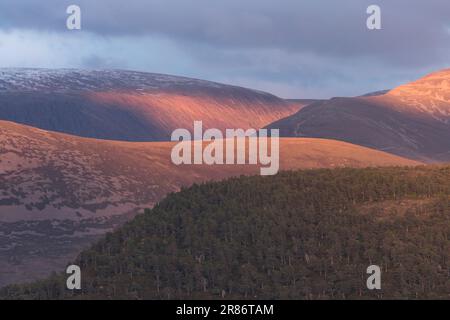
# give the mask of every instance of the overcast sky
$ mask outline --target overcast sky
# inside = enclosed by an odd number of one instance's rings
[[[450,67],[450,0],[233,0],[0,0],[0,67],[99,68],[121,68],[188,76],[260,89],[288,98],[319,98],[354,95],[390,88],[435,70]],[[82,8],[82,31],[70,31],[66,29],[66,8],[73,3]],[[382,12],[382,30],[369,31],[366,26],[366,8],[372,4],[380,5]]]

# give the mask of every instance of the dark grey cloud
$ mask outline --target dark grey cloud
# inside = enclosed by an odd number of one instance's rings
[[[341,89],[341,84],[349,84],[363,77],[365,82],[356,84],[348,93],[369,89],[382,89],[436,68],[440,68],[448,65],[450,54],[450,1],[440,0],[283,0],[94,0],[1,0],[0,5],[0,30],[31,30],[35,32],[53,32],[71,38],[71,32],[65,29],[66,9],[69,4],[77,4],[82,8],[83,28],[82,32],[112,41],[123,39],[140,42],[148,36],[173,42],[179,58],[187,61],[180,72],[188,75],[209,77],[217,80],[240,81],[251,86],[252,81],[273,85],[284,84],[293,88],[299,86],[312,92],[332,92],[331,86]],[[136,65],[127,61],[127,50],[122,51],[124,56],[112,58],[103,52],[88,52],[80,64],[88,66]],[[369,31],[366,27],[366,8],[373,3],[382,8],[382,31]],[[160,58],[161,63],[169,65],[170,61]],[[150,48],[150,44],[142,44],[142,50]],[[382,83],[382,88],[374,88]]]
[[[79,4],[83,11],[83,24],[84,30],[104,35],[128,35],[149,34],[162,35],[181,41],[190,41],[204,43],[220,47],[261,48],[273,47],[291,51],[307,51],[325,55],[349,57],[362,55],[373,56],[395,62],[413,65],[426,63],[427,59],[443,59],[448,53],[448,31],[445,27],[450,25],[450,2],[441,0],[343,0],[339,1],[319,0],[169,0],[49,0],[42,1],[30,0],[2,0],[0,4],[0,26],[12,28],[48,29],[65,32],[65,8],[70,4]],[[383,30],[376,32],[370,32],[365,28],[366,8],[375,3],[381,6],[383,15]]]

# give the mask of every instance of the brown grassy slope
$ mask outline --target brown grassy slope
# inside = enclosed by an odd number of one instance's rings
[[[154,140],[170,140],[170,136],[173,130],[180,128],[192,128],[194,121],[202,121],[205,128],[216,128],[222,130],[230,128],[241,128],[245,129],[254,128],[258,129],[264,127],[272,122],[293,114],[301,108],[303,104],[286,102],[273,96],[257,94],[243,89],[234,89],[234,91],[229,90],[225,94],[212,92],[204,93],[193,93],[189,94],[176,92],[161,92],[141,94],[122,92],[104,92],[88,94],[85,98],[92,103],[115,108],[121,112],[130,113],[137,117],[139,121],[149,128],[150,133]]]
[[[0,221],[51,218],[70,218],[117,214],[141,206],[151,206],[169,192],[196,182],[221,179],[242,174],[259,174],[259,167],[246,165],[187,165],[177,166],[172,164],[170,155],[174,142],[137,143],[110,141],[81,138],[37,129],[8,122],[0,122],[0,188],[3,193],[0,197]],[[337,141],[317,139],[281,139],[280,170],[349,166],[353,167],[407,165],[413,165],[418,163],[381,152]]]

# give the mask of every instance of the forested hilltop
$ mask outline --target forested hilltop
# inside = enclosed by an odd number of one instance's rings
[[[65,289],[67,275],[62,272],[42,281],[27,285],[6,287],[0,290],[0,299],[222,299],[350,299],[431,298],[450,299],[450,166],[439,167],[313,170],[308,171],[284,172],[272,177],[241,177],[220,182],[197,185],[170,195],[153,209],[149,210],[79,255],[75,263],[82,268],[82,291],[74,295]],[[382,268],[382,290],[369,291],[366,286],[367,267],[374,264]]]

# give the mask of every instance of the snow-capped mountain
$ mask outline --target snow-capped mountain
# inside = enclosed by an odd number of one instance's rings
[[[34,91],[65,92],[85,90],[90,91],[121,90],[149,91],[153,90],[173,88],[188,86],[194,87],[196,86],[206,88],[219,88],[225,85],[212,82],[183,77],[133,71],[119,70],[94,70],[72,69],[54,69],[0,68],[0,91]]]
[[[169,140],[173,130],[180,128],[191,128],[195,120],[202,120],[205,129],[210,128],[224,129],[229,128],[257,129],[297,112],[302,105],[284,100],[264,92],[206,81],[166,75],[120,70],[59,70],[37,69],[0,69],[0,119],[30,125],[38,128],[87,137],[113,140],[142,141]]]

